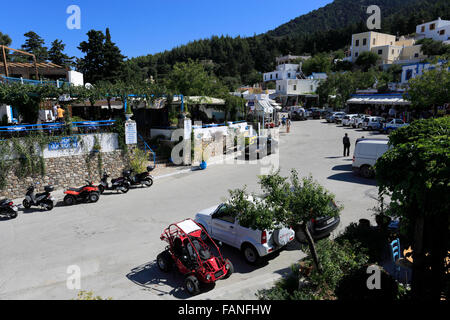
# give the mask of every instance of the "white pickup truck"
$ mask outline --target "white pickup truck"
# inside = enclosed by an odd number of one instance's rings
[[[291,228],[282,228],[275,230],[255,230],[241,226],[236,218],[232,216],[226,208],[226,204],[219,205],[202,210],[196,214],[195,221],[202,226],[211,237],[228,245],[237,248],[242,252],[246,262],[253,265],[258,264],[260,258],[281,249],[294,239],[295,233]]]

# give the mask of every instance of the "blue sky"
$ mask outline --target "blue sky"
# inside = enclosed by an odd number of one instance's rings
[[[0,31],[9,35],[13,39],[12,48],[20,48],[24,41],[24,33],[33,30],[46,40],[47,47],[55,39],[61,39],[66,45],[66,52],[70,55],[80,56],[81,52],[77,48],[80,42],[87,39],[86,33],[91,29],[104,30],[109,26],[114,43],[118,44],[124,55],[131,57],[165,51],[193,40],[208,38],[213,35],[250,36],[268,31],[296,17],[328,4],[332,0],[249,0],[245,1],[231,0],[130,0],[126,1],[114,0],[31,0],[3,2],[0,14]],[[69,15],[65,11],[69,5],[78,5],[81,10],[81,30],[70,30],[65,26]]]

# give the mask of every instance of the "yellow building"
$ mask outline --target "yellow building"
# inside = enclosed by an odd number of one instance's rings
[[[396,36],[377,32],[369,32],[360,33],[352,35],[352,42],[350,50],[351,55],[345,59],[354,62],[355,62],[361,53],[366,52],[372,52],[378,54],[380,58],[379,64],[385,64],[400,63],[403,61],[417,61],[426,57],[421,51],[421,45],[415,45],[415,39],[409,38],[408,39],[403,36],[397,40]]]
[[[350,60],[355,61],[361,53],[371,51],[375,47],[390,45],[395,45],[396,37],[392,35],[370,31],[370,32],[359,33],[352,35],[352,39],[351,52],[352,56]]]

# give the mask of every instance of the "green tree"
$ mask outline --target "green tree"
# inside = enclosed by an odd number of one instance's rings
[[[104,47],[104,69],[103,80],[108,81],[116,81],[120,75],[122,71],[123,66],[123,62],[126,57],[122,55],[120,50],[116,44],[112,42],[109,28],[107,28],[106,31]]]
[[[442,294],[448,279],[446,272],[449,246],[450,178],[450,117],[416,121],[411,124],[392,133],[389,142],[391,148],[376,163],[376,177],[381,195],[388,194],[391,200],[388,215],[401,218],[402,227],[401,232],[412,240],[413,256],[413,271],[412,288],[413,296],[417,299],[427,299],[440,300]]]
[[[404,95],[406,99],[410,100],[413,108],[420,111],[433,109],[436,115],[438,105],[442,106],[450,101],[450,72],[448,71],[449,63],[436,69],[427,71],[422,76],[409,80],[409,91]]]
[[[167,80],[165,82],[166,87],[173,92],[182,94],[186,96],[222,96],[228,91],[215,76],[208,74],[202,64],[190,60],[187,62],[176,63],[173,67],[172,71],[168,74]]]
[[[421,50],[425,55],[432,56],[445,56],[447,57],[447,59],[450,54],[450,45],[445,44],[441,41],[437,41],[429,38],[425,38],[420,40],[415,44],[422,45]]]
[[[23,35],[26,37],[25,43],[22,45],[22,49],[27,52],[31,53],[35,55],[37,61],[46,61],[48,58],[48,48],[44,46],[45,42],[39,35],[32,31],[27,32]]]
[[[0,33],[0,45],[9,46],[11,45],[12,41],[10,37],[8,35],[1,32]]]
[[[375,66],[380,58],[380,56],[373,52],[367,51],[360,54],[355,62],[355,64],[361,67],[363,71],[368,71],[370,68]]]
[[[74,65],[74,61],[73,61],[75,57],[69,57],[68,55],[64,54],[65,44],[60,40],[57,39],[52,42],[50,50],[48,52],[48,57],[49,61],[55,64],[66,67],[70,67]]]
[[[123,69],[123,59],[125,58],[120,52],[120,50],[111,40],[109,29],[106,29],[106,37],[102,31],[91,30],[87,33],[88,37],[88,41],[81,42],[78,49],[86,55],[77,61],[77,69],[85,74],[86,81],[93,83],[103,80],[113,82],[122,74]]]
[[[241,225],[255,229],[273,229],[280,226],[292,226],[296,231],[297,235],[302,234],[307,240],[316,269],[320,272],[322,270],[313,239],[309,231],[308,225],[312,219],[323,216],[328,216],[333,217],[338,216],[342,208],[334,205],[334,195],[332,194],[310,177],[306,177],[299,179],[297,172],[292,169],[290,178],[280,176],[279,172],[274,173],[266,176],[261,176],[259,181],[264,198],[253,195],[250,199],[250,196],[245,189],[230,190],[230,198],[228,202],[228,209],[234,216],[238,217]]]
[[[323,73],[323,72],[327,73],[331,71],[332,65],[332,58],[329,54],[325,53],[319,53],[307,60],[303,61],[302,66],[302,70],[305,75],[311,75],[313,72],[318,73]]]

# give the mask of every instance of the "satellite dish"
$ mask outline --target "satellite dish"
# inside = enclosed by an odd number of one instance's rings
[[[86,83],[85,86],[86,89],[92,89],[93,87],[94,86],[90,83]]]

